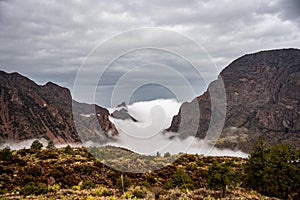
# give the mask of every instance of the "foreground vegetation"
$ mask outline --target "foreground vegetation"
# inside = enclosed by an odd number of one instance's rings
[[[248,159],[232,157],[206,157],[199,155],[182,154],[174,156],[169,154],[152,156],[139,155],[125,149],[113,147],[91,148],[73,148],[69,146],[57,149],[51,141],[44,150],[38,140],[32,144],[31,149],[25,149],[12,151],[7,148],[0,151],[0,199],[12,198],[61,199],[216,199],[220,198],[229,199],[276,199],[266,196],[295,199],[299,198],[300,179],[299,174],[299,152],[286,145],[281,145],[270,147],[264,141],[260,140]],[[132,173],[141,171],[145,173]]]

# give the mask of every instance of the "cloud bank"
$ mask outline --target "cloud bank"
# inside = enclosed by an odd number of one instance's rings
[[[193,137],[189,137],[185,139],[179,139],[177,136],[170,140],[170,136],[176,135],[176,133],[163,133],[165,129],[169,127],[171,123],[172,117],[178,113],[181,103],[180,103],[173,99],[161,99],[157,100],[144,102],[138,102],[128,106],[128,112],[139,122],[134,122],[131,120],[122,120],[110,118],[116,126],[119,132],[119,135],[117,141],[106,144],[126,148],[142,154],[146,154],[155,155],[157,151],[163,154],[167,152],[173,154],[184,153],[199,154],[215,156],[230,156],[247,157],[247,154],[239,151],[233,151],[225,149],[221,149],[213,148],[209,145],[204,143],[204,141]],[[110,109],[111,113],[114,109]]]

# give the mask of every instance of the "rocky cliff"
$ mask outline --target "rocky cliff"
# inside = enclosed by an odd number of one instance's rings
[[[220,85],[219,83],[222,78],[226,92],[226,113],[225,124],[220,137],[216,144],[219,147],[224,147],[234,149],[238,149],[249,152],[257,138],[262,135],[272,144],[279,143],[290,143],[300,148],[300,50],[294,49],[280,49],[260,52],[243,56],[234,61],[223,70],[220,74],[218,80],[209,85],[208,90],[202,95],[196,98],[190,103],[184,103],[181,107],[179,113],[173,118],[172,123],[167,131],[177,132],[183,137],[191,135],[195,135],[200,138],[205,138],[210,122],[214,117],[211,113],[211,104],[210,91],[218,90]],[[199,117],[191,115],[182,115],[182,113],[192,113],[192,104],[196,102],[198,103],[200,113]],[[195,134],[190,124],[196,122],[199,126]]]
[[[95,105],[83,104],[73,101],[73,106],[78,108],[72,114],[72,98],[69,90],[50,82],[42,86],[38,85],[29,79],[17,73],[13,73],[9,74],[0,70],[0,142],[12,141],[16,142],[29,139],[42,138],[55,141],[57,143],[80,143],[84,137],[87,140],[92,140],[95,135],[101,135],[103,138],[118,134],[116,128],[109,120],[109,114],[107,110]],[[97,122],[100,126],[100,130],[96,126],[94,121],[89,121],[81,114],[90,113],[96,110]],[[77,117],[74,123],[73,114]]]

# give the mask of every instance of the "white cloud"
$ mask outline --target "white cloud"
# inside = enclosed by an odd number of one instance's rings
[[[185,139],[180,139],[177,137],[170,139],[168,138],[175,133],[163,133],[164,130],[170,126],[172,117],[178,113],[181,103],[171,99],[162,100],[158,98],[158,100],[143,102],[139,102],[128,106],[128,113],[139,121],[137,123],[130,120],[121,120],[110,118],[115,124],[119,132],[118,140],[107,144],[110,145],[117,146],[126,148],[142,154],[146,154],[155,155],[157,151],[163,154],[169,151],[171,154],[188,153],[221,156],[230,156],[247,157],[247,154],[239,151],[235,152],[227,149],[223,150],[215,148],[194,137],[189,137]],[[113,112],[114,108],[109,110]]]

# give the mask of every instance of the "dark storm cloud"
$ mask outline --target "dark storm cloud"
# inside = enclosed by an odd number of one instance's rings
[[[69,1],[38,1],[30,0],[18,1],[14,0],[6,1],[0,0],[0,63],[1,69],[9,72],[16,71],[28,76],[42,85],[50,80],[71,88],[77,71],[87,55],[98,44],[121,32],[141,27],[158,27],[170,29],[185,34],[193,39],[207,50],[218,69],[203,69],[203,73],[209,81],[217,77],[218,72],[234,59],[244,54],[267,49],[295,47],[299,49],[300,43],[299,23],[300,15],[299,0],[258,0],[248,1],[236,0],[210,1],[206,0],[200,1],[162,0],[146,1],[83,1],[79,0]],[[105,84],[107,88],[112,88],[118,76],[128,70],[127,64],[135,64],[138,59],[147,59],[151,54],[147,52],[141,52],[133,57],[129,56],[119,61],[119,65],[112,69],[112,73],[107,75]],[[114,53],[118,45],[125,45],[149,38],[146,34],[138,38],[129,38],[124,41],[119,41],[115,48],[108,49],[105,53],[109,55]],[[163,56],[157,57],[157,62],[161,62],[178,69],[181,63],[175,60]],[[197,79],[192,70],[185,70],[185,76],[197,86],[198,82],[192,80]],[[172,84],[172,78],[168,75],[158,74],[162,79],[168,77]],[[153,42],[162,43],[166,41],[162,40]],[[192,50],[186,49],[193,55]],[[110,90],[106,88],[102,93]],[[166,44],[167,48],[172,44]],[[186,48],[182,43],[182,49]],[[140,77],[144,77],[142,71]],[[87,86],[89,81],[87,76]]]

